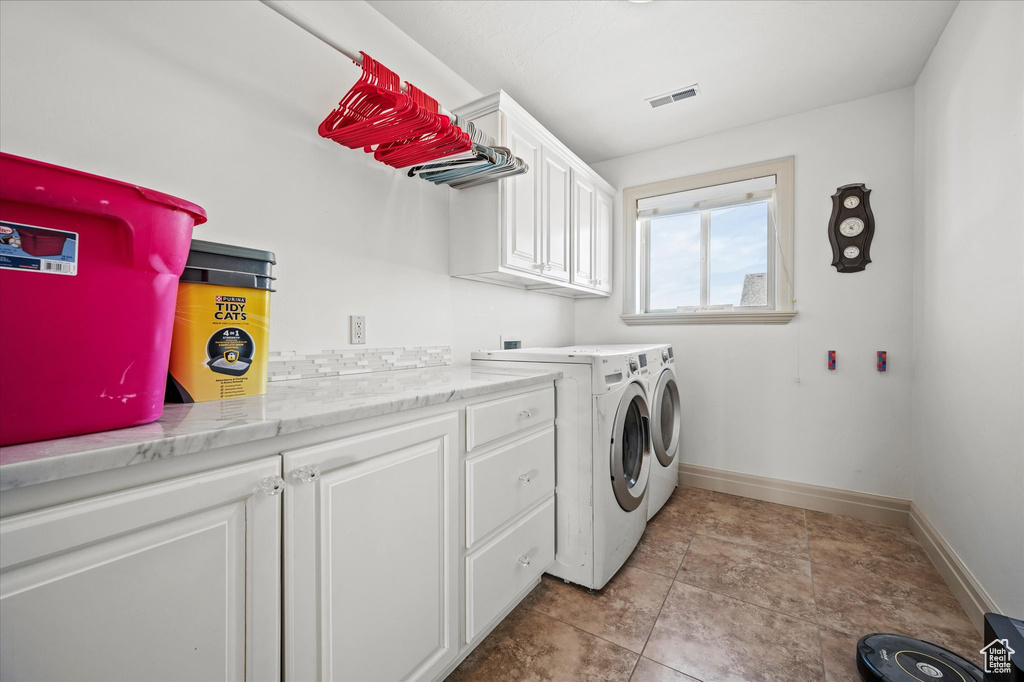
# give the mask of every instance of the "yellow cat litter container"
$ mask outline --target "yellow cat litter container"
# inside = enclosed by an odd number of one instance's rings
[[[166,402],[187,403],[260,395],[266,393],[269,332],[269,308],[273,280],[271,269],[276,262],[273,252],[192,239],[188,260],[179,282],[171,347]]]

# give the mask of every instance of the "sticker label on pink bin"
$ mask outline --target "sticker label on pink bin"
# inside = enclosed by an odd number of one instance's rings
[[[60,275],[76,275],[78,268],[78,253],[79,237],[78,233],[5,221],[0,221],[0,268]]]

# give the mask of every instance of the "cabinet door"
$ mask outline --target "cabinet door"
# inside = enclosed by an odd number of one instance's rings
[[[361,682],[432,679],[458,655],[458,535],[457,454],[458,414],[452,414],[402,425],[306,449],[283,453],[287,488],[285,506],[285,673],[288,680],[357,680]]]
[[[612,284],[612,238],[613,226],[612,213],[613,201],[611,196],[599,189],[595,192],[595,236],[594,240],[595,278],[595,288],[604,292],[611,292]]]
[[[503,242],[504,246],[503,265],[537,273],[542,267],[540,228],[540,214],[541,210],[540,193],[542,170],[540,140],[528,127],[522,126],[511,118],[506,118],[506,135],[507,145],[517,157],[521,158],[529,165],[529,172],[502,180],[505,191],[505,214]]]
[[[595,263],[594,258],[595,236],[595,186],[591,181],[573,170],[572,175],[573,220],[572,225],[572,283],[593,288],[595,279]]]
[[[562,281],[569,281],[571,215],[571,190],[570,167],[567,159],[550,148],[544,147],[542,155],[542,188],[541,192],[542,208],[541,227],[543,275]]]
[[[280,678],[280,532],[281,502],[280,457],[274,457],[11,517],[0,520],[0,638],[3,642],[0,678],[12,680],[271,680]]]

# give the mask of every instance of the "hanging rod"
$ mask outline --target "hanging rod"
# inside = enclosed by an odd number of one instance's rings
[[[301,14],[279,0],[259,0],[265,5],[289,21],[345,56],[358,66],[362,66],[362,57],[360,53],[351,49],[340,43],[321,30]],[[455,120],[454,114],[439,106],[439,113],[448,117],[453,121]],[[404,81],[401,86],[402,92],[408,92]]]

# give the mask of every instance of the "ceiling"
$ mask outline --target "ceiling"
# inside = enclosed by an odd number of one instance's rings
[[[956,6],[956,0],[922,1],[657,1],[637,4],[625,0],[563,1],[368,0],[372,6],[484,94],[502,88],[587,162],[596,162],[741,126],[913,85]],[[651,110],[643,99],[699,82],[700,96]],[[441,102],[452,109],[461,103]]]

